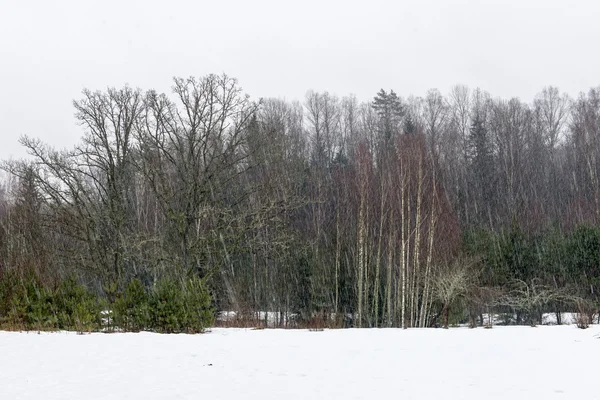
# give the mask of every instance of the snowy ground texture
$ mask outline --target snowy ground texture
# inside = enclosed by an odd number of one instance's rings
[[[584,331],[572,326],[514,327],[495,327],[491,329],[369,329],[327,330],[320,332],[301,330],[265,330],[215,329],[204,335],[162,335],[150,333],[128,334],[18,333],[0,332],[0,399],[79,399],[224,399],[228,400],[251,399],[437,399],[599,399],[597,360],[600,353],[600,326],[595,325]]]

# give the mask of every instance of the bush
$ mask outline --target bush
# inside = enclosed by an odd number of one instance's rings
[[[15,330],[16,329],[25,329],[25,318],[27,311],[25,288],[18,276],[9,272],[2,274],[0,281],[0,324],[7,329]]]
[[[585,299],[578,299],[576,302],[578,312],[576,316],[576,324],[578,328],[583,329],[587,329],[593,322],[595,314],[595,310],[593,302]]]
[[[211,306],[211,297],[205,282],[197,277],[189,279],[182,284],[172,279],[160,279],[152,290],[148,291],[138,279],[131,280],[122,294],[111,296],[105,300],[93,294],[71,277],[62,281],[55,289],[41,284],[34,276],[24,278],[16,274],[4,273],[0,278],[0,327],[5,329],[46,330],[60,329],[87,332],[101,329],[103,322],[102,317],[114,318],[115,324],[125,331],[138,331],[147,329],[168,333],[184,332],[189,333],[200,333],[214,323],[214,311]]]
[[[150,297],[150,306],[152,317],[152,328],[159,332],[170,333],[180,332],[183,330],[184,322],[186,319],[185,312],[183,291],[180,286],[170,279],[160,279],[157,283]]]
[[[0,285],[0,321],[5,328],[12,329],[20,329],[51,330],[57,328],[56,308],[53,292],[39,283],[34,275],[22,278],[15,274],[5,274]]]
[[[149,298],[143,285],[137,278],[130,281],[124,292],[121,296],[116,297],[113,307],[113,311],[114,323],[125,331],[138,331],[143,330],[148,327],[150,319],[150,315]]]
[[[59,329],[70,330],[75,330],[79,332],[88,332],[93,330],[97,330],[100,326],[100,316],[101,308],[98,299],[94,296],[82,285],[78,284],[74,278],[70,277],[62,281],[59,286],[56,295],[56,304],[58,324]]]
[[[33,281],[29,281],[26,285],[25,293],[26,293],[25,301],[20,303],[25,306],[25,325],[27,329],[46,330],[52,330],[57,329],[58,325],[54,295],[51,290],[45,288],[37,284]]]
[[[214,310],[211,306],[211,296],[203,280],[195,277],[186,282],[184,297],[185,317],[184,325],[190,333],[201,333],[208,327],[213,325],[215,320],[215,315]]]
[[[78,284],[74,278],[69,278],[61,282],[58,288],[54,289],[40,283],[37,277],[33,275],[22,277],[12,274],[4,274],[0,280],[0,323],[4,328],[13,329],[38,330],[53,330],[58,329],[84,331],[90,331],[98,328],[99,316],[99,309],[97,299],[83,286]]]
[[[199,333],[203,331],[214,323],[214,311],[211,307],[211,299],[210,294],[204,282],[198,278],[189,279],[184,286],[173,280],[166,278],[159,280],[150,297],[150,309],[152,316],[152,328],[157,331],[168,333],[184,332],[189,333]]]

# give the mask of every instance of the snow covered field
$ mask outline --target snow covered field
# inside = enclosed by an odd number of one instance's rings
[[[496,327],[492,329],[415,329],[411,330],[379,329],[321,331],[215,329],[205,335],[162,335],[149,333],[129,334],[16,333],[0,332],[0,400],[39,399],[228,399],[426,399],[600,399],[597,364],[600,353],[600,327],[595,325],[582,331],[574,326],[522,327]]]

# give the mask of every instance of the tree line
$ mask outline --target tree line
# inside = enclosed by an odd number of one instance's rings
[[[366,327],[426,327],[464,321],[485,325],[485,315],[500,311],[518,323],[539,323],[543,312],[572,311],[591,317],[599,305],[600,271],[600,88],[593,88],[573,99],[553,87],[544,88],[531,103],[496,98],[481,90],[456,85],[446,97],[434,89],[422,97],[401,97],[392,90],[379,90],[370,102],[359,102],[355,96],[338,97],[330,93],[309,91],[302,103],[271,98],[252,101],[235,79],[222,74],[175,80],[170,94],[123,87],[94,92],[84,89],[82,98],[73,103],[82,131],[81,141],[71,149],[60,150],[27,135],[19,140],[32,157],[1,164],[8,176],[0,190],[0,277],[31,279],[49,287],[73,278],[97,298],[122,297],[134,281],[151,294],[164,278],[184,289],[191,278],[210,290],[213,309],[251,318],[260,310],[276,314],[275,325],[295,326],[321,320],[327,325]]]

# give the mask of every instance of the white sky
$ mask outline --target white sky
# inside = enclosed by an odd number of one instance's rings
[[[454,84],[480,87],[495,96],[508,97],[516,96],[528,101],[545,86],[551,84],[572,95],[600,84],[600,57],[598,53],[600,2],[579,0],[434,0],[396,1],[304,0],[291,2],[283,0],[119,0],[0,0],[0,159],[21,157],[24,153],[16,141],[21,134],[37,137],[58,147],[72,146],[82,134],[73,117],[72,99],[79,98],[82,88],[97,89],[123,85],[169,91],[172,76],[199,76],[224,72],[238,78],[244,90],[253,97],[284,97],[288,99],[303,99],[307,89],[327,90],[340,96],[353,93],[366,102],[381,88],[393,89],[402,96],[423,95],[429,88],[439,88],[445,95]]]

